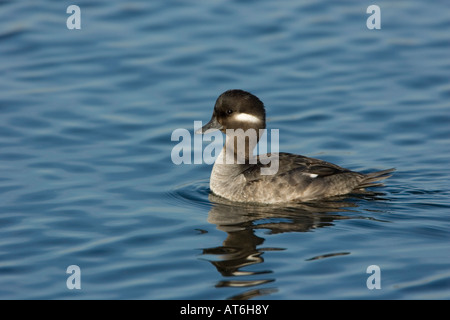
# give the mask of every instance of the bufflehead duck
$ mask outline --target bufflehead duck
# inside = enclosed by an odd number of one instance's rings
[[[254,94],[241,90],[228,90],[220,95],[215,104],[211,120],[195,133],[204,133],[209,130],[220,130],[226,134],[226,140],[223,148],[215,161],[210,178],[210,188],[213,193],[229,200],[238,202],[273,203],[300,202],[348,194],[354,191],[363,190],[367,187],[381,186],[380,180],[388,178],[395,169],[391,169],[365,174],[349,170],[328,162],[295,154],[285,153],[268,154],[273,161],[278,161],[275,172],[263,175],[261,169],[267,168],[271,165],[258,156],[251,162],[251,157],[260,137],[258,133],[255,139],[246,138],[242,139],[233,132],[249,132],[253,130],[259,132],[267,127],[264,104]],[[238,147],[238,141],[244,141],[245,145],[243,149]]]

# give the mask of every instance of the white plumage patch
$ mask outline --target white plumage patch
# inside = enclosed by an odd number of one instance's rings
[[[240,113],[235,115],[235,119],[239,121],[245,122],[256,123],[260,122],[260,119],[257,117],[250,114],[244,113]]]
[[[308,175],[312,178],[315,178],[319,175],[317,174],[310,174]]]

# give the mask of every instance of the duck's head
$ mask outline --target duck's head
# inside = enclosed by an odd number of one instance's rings
[[[253,129],[257,131],[266,127],[265,111],[264,104],[254,95],[248,92],[241,90],[236,89],[232,90],[229,90],[221,94],[216,101],[213,113],[211,120],[207,124],[197,131],[197,133],[203,133],[211,129],[221,130],[225,134],[227,129],[242,129],[245,131],[249,129]]]

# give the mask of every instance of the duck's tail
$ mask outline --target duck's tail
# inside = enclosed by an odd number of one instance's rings
[[[390,173],[394,172],[396,168],[390,168],[392,169],[388,169],[367,174],[365,174],[364,178],[356,188],[356,189],[360,189],[370,187],[375,187],[382,186],[384,185],[380,181],[388,178],[392,176]]]

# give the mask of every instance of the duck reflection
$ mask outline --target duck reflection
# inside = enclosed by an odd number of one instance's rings
[[[356,209],[358,205],[353,202],[347,202],[342,199],[337,198],[333,200],[294,204],[289,207],[269,206],[242,204],[237,204],[210,194],[209,199],[213,206],[209,211],[208,222],[215,224],[218,229],[227,233],[227,237],[220,246],[203,249],[203,258],[211,263],[223,277],[230,278],[218,282],[215,287],[255,287],[270,283],[275,281],[271,270],[263,269],[257,270],[253,266],[264,262],[263,253],[269,251],[278,251],[285,248],[261,247],[265,239],[255,234],[255,230],[264,229],[267,234],[277,234],[287,232],[306,232],[314,229],[332,226],[335,220],[359,218],[354,216],[350,217],[344,214]],[[276,287],[263,287],[265,288],[253,289],[232,297],[228,299],[248,299],[258,296],[270,294],[277,291]],[[350,254],[347,251],[336,255]],[[319,256],[311,259],[318,259],[323,258]],[[325,257],[333,256],[329,254]]]

